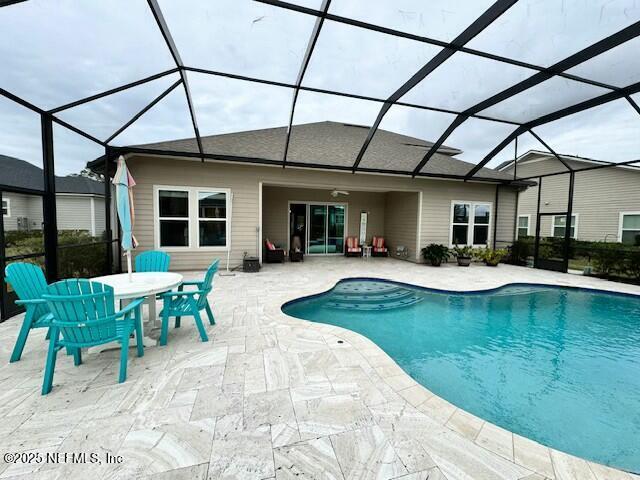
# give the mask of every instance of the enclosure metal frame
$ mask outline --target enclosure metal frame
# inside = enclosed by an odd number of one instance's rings
[[[605,164],[576,170],[532,129],[575,113],[624,98],[639,115],[640,109],[630,96],[640,91],[640,82],[623,88],[567,73],[569,69],[640,36],[640,22],[634,23],[557,62],[549,68],[467,47],[469,42],[516,4],[518,0],[497,0],[452,41],[447,42],[329,13],[330,0],[324,0],[319,10],[279,0],[254,0],[260,3],[316,18],[295,84],[286,83],[190,66],[184,64],[157,0],[147,0],[148,6],[175,64],[174,68],[47,110],[42,109],[9,91],[0,87],[0,95],[32,111],[41,116],[42,132],[44,191],[23,192],[43,196],[46,271],[49,280],[57,280],[57,231],[55,205],[55,166],[52,124],[58,124],[105,148],[104,162],[105,182],[105,199],[109,200],[109,168],[119,154],[134,153],[167,156],[193,157],[205,160],[288,167],[313,168],[358,173],[375,173],[416,177],[488,182],[500,184],[518,184],[523,181],[537,179],[540,183],[544,177],[569,173],[571,177],[570,194],[576,172],[625,165],[640,164],[640,159],[616,164]],[[188,71],[292,89],[292,100],[283,159],[279,161],[263,158],[214,154],[204,151],[187,76]],[[356,28],[442,47],[441,51],[424,65],[391,95],[385,99],[331,90],[308,87],[302,84],[323,24],[328,20]],[[297,99],[300,90],[377,102],[381,104],[377,118],[370,128],[353,164],[349,166],[294,162],[287,158]],[[502,63],[529,69],[534,72],[532,76],[462,111],[402,102],[402,97],[458,51]],[[361,167],[361,162],[385,115],[395,105],[457,115],[455,119],[429,149],[420,162],[410,171]],[[113,146],[112,141],[181,84],[186,98],[198,151],[194,152]],[[179,79],[104,140],[99,139],[78,127],[58,118],[58,113],[176,73]],[[470,118],[493,121],[513,125],[516,129],[464,175],[427,174],[423,169],[449,136]],[[553,77],[560,77],[606,89],[607,93],[555,111],[523,123],[482,115],[483,110],[545,81]],[[512,181],[477,175],[486,164],[513,141],[517,142],[518,137],[528,131],[565,167],[566,171],[528,178],[517,178],[515,167]],[[113,242],[110,220],[110,202],[106,201],[107,242]],[[25,0],[0,0],[1,9]],[[22,191],[8,185],[0,185],[0,191]],[[110,268],[111,249],[107,248]]]

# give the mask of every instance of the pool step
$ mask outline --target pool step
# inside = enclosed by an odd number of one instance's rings
[[[375,311],[388,310],[410,306],[422,301],[422,296],[414,290],[393,284],[373,282],[367,282],[364,284],[360,283],[355,285],[347,283],[338,286],[331,294],[331,301],[327,303],[327,307],[340,310],[363,311]]]

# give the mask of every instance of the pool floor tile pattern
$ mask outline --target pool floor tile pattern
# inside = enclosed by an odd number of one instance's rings
[[[266,265],[260,273],[218,277],[210,298],[217,324],[206,327],[211,341],[201,344],[192,321],[184,319],[181,328],[170,330],[168,346],[147,348],[143,358],[130,357],[127,382],[117,384],[118,351],[84,355],[84,365],[75,368],[70,357],[59,355],[52,393],[42,398],[40,391],[46,348],[43,331],[32,332],[20,363],[7,364],[21,321],[19,316],[0,325],[0,446],[3,452],[91,452],[123,456],[122,464],[0,464],[0,478],[45,479],[91,478],[96,479],[402,479],[406,480],[509,479],[603,480],[640,478],[555,451],[490,424],[459,409],[417,384],[372,342],[354,332],[286,317],[279,308],[285,301],[330,289],[340,278],[360,276],[383,278],[450,290],[491,288],[512,282],[536,282],[590,287],[640,293],[640,288],[581,277],[501,265],[497,269],[476,265],[467,269],[448,265],[436,268],[388,259],[310,258],[302,264]],[[187,278],[198,278],[199,272],[187,272]]]

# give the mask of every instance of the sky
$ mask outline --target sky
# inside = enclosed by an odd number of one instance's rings
[[[175,67],[145,0],[31,0],[0,8],[0,86],[46,110]],[[158,1],[186,66],[294,84],[315,22],[315,17],[247,0],[162,0]],[[544,66],[550,65],[640,20],[640,0],[521,0],[469,43],[468,47]],[[329,20],[324,23],[302,86],[385,99],[442,49],[433,45],[353,27]],[[287,125],[291,107],[292,89],[191,72],[187,73],[202,136]],[[624,99],[535,129],[538,134],[557,152],[618,162],[640,158],[640,117]],[[451,41],[493,2],[484,0],[332,0],[330,13],[444,41]],[[461,111],[536,73],[532,70],[458,52],[400,99],[407,103]],[[117,94],[59,113],[60,118],[104,140],[179,78],[175,73]],[[486,110],[482,114],[523,123],[555,110],[603,94],[606,89],[556,77]],[[194,136],[183,88],[179,86],[113,141],[113,145],[131,145]],[[369,126],[374,122],[382,103],[302,90],[297,101],[293,124],[330,120]],[[39,116],[0,96],[0,153],[41,165]],[[570,73],[621,87],[640,81],[640,40],[636,39],[571,69]],[[464,151],[457,158],[476,164],[516,127],[472,118],[456,130],[444,143]],[[454,118],[450,114],[394,105],[382,121],[381,128],[435,142]],[[57,175],[79,172],[88,161],[104,153],[102,147],[58,125],[54,132]],[[520,138],[518,152],[545,148],[529,135]],[[515,155],[511,144],[489,164],[493,166]],[[321,0],[291,0],[306,7],[319,8]]]

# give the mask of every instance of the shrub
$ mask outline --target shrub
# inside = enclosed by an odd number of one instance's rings
[[[619,245],[610,243],[598,242],[593,243],[599,243],[599,245],[593,247],[592,257],[596,271],[604,276],[609,277],[613,272],[624,270],[621,264],[624,258],[620,250]]]
[[[423,248],[421,251],[424,259],[429,261],[433,266],[439,266],[442,262],[446,262],[449,257],[449,248],[444,245],[440,244],[429,244],[428,246]]]
[[[640,249],[630,252],[627,257],[626,273],[635,280],[640,282]]]
[[[451,253],[452,255],[457,258],[461,257],[465,258],[469,258],[473,256],[473,251],[474,251],[472,247],[467,245],[462,247],[456,245],[452,248]]]
[[[498,264],[508,253],[506,249],[498,249],[494,250],[489,248],[480,248],[475,250],[475,257],[485,262],[486,265],[491,266],[497,266]]]
[[[526,265],[529,256],[533,255],[533,245],[531,237],[526,237],[524,238],[520,238],[513,243],[508,250],[510,251],[508,257],[510,263],[517,265]]]

